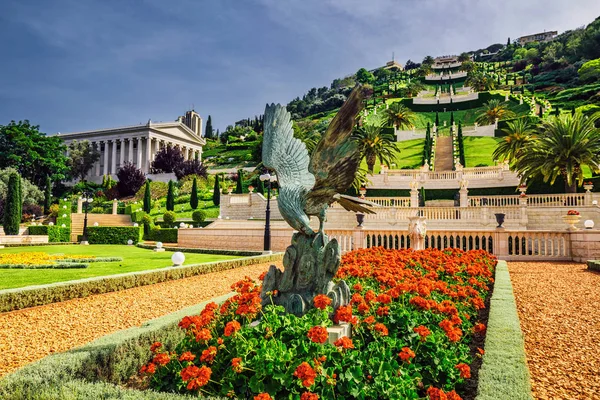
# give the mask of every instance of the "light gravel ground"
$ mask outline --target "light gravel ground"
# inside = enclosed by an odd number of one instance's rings
[[[600,273],[588,271],[585,264],[568,263],[526,262],[509,262],[508,266],[514,290],[522,330],[524,334],[527,359],[531,375],[533,393],[536,399],[600,399]]]
[[[231,292],[231,285],[247,276],[256,279],[272,263],[263,263],[189,278],[88,297],[0,314],[0,377],[22,366],[56,352],[61,352],[79,346],[116,331],[138,326],[147,321],[218,296]]]

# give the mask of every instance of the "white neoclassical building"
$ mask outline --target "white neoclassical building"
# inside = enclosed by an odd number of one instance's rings
[[[185,160],[202,159],[202,148],[205,144],[205,140],[202,136],[202,118],[194,111],[190,111],[173,122],[154,123],[149,120],[147,124],[64,134],[58,134],[63,140],[67,146],[74,140],[80,141],[87,140],[100,152],[100,158],[88,175],[87,180],[98,183],[102,181],[103,175],[111,175],[115,180],[118,169],[127,162],[131,162],[146,174],[150,173],[151,164],[157,152],[162,148],[167,146],[180,148]],[[173,177],[170,173],[151,176],[156,180],[167,180]]]

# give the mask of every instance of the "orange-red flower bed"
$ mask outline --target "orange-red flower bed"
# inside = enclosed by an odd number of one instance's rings
[[[324,399],[336,398],[387,399],[391,398],[414,399],[422,398],[458,400],[464,383],[471,378],[469,345],[475,336],[485,334],[485,326],[477,320],[479,310],[484,308],[496,261],[494,257],[483,251],[464,252],[456,249],[415,251],[372,248],[352,252],[344,256],[337,277],[345,279],[352,289],[352,299],[350,304],[333,311],[326,296],[315,296],[314,308],[301,318],[283,312],[283,308],[274,306],[260,307],[260,286],[248,278],[234,285],[237,294],[221,306],[210,303],[200,315],[185,317],[179,325],[187,334],[173,351],[164,351],[160,342],[152,346],[153,358],[141,369],[151,388],[163,391],[261,399],[277,398]],[[326,328],[334,323],[351,323],[352,338],[343,337],[330,345]]]

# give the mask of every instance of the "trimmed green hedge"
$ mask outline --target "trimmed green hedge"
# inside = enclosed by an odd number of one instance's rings
[[[587,266],[589,270],[596,271],[600,272],[600,261],[594,260],[591,260],[587,261]]]
[[[494,287],[490,305],[490,310],[485,343],[485,352],[479,376],[477,400],[532,400],[529,372],[526,361],[523,338],[518,317],[514,295],[506,262],[500,260],[497,266]]]
[[[77,262],[68,262],[66,261],[53,264],[39,264],[35,265],[27,264],[0,264],[0,269],[79,269],[86,268],[89,266],[87,263]]]
[[[133,222],[138,222],[138,223],[142,222],[143,217],[147,214],[143,211],[136,211],[131,214],[131,218]]]
[[[21,288],[0,290],[0,312],[4,312],[57,302],[98,294],[111,292],[185,278],[212,272],[217,272],[255,264],[281,260],[283,256],[282,252],[277,254],[265,255],[232,260],[165,268],[157,270],[133,272],[129,273],[64,282]]]
[[[165,351],[173,351],[184,335],[184,331],[178,327],[179,321],[185,316],[199,314],[210,301],[221,303],[228,299],[232,294],[228,294],[178,311],[148,322],[139,327],[130,328],[105,336],[82,347],[51,355],[18,370],[0,380],[0,398],[7,400],[85,399],[160,400],[180,400],[193,398],[184,395],[135,390],[121,387],[151,358],[150,345],[157,341],[161,342]]]
[[[87,228],[87,233],[89,244],[127,244],[128,240],[132,240],[134,244],[142,241],[143,227],[137,226],[139,227],[110,227],[95,226]]]
[[[29,226],[28,229],[28,234],[31,235],[48,235],[48,226],[44,225],[42,226]]]
[[[246,256],[250,257],[263,255],[263,253],[259,251],[251,251],[229,250],[210,249],[194,248],[186,248],[176,247],[162,246],[167,251],[178,251],[186,253],[213,254],[227,255],[238,256]],[[154,245],[150,245],[139,243],[138,242],[137,247],[148,249],[153,249],[156,247]]]
[[[495,98],[503,101],[504,97],[499,94],[491,94],[488,92],[480,92],[478,99],[461,102],[446,103],[440,104],[413,104],[413,99],[405,99],[401,100],[401,103],[410,109],[415,112],[443,112],[445,108],[447,112],[472,109],[480,107],[489,100]]]
[[[70,227],[62,228],[64,227],[53,225],[55,226],[48,226],[48,230],[49,242],[57,242],[61,243],[70,242],[70,237],[71,231]]]
[[[150,230],[150,234],[148,240],[159,242],[168,243],[178,243],[178,229],[170,228],[155,228]]]

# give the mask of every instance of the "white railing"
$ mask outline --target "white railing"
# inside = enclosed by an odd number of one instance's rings
[[[493,230],[428,230],[424,242],[425,248],[457,248],[465,251],[478,249],[485,250],[503,259],[512,260],[571,260],[571,252],[570,233],[565,231],[515,231]],[[329,237],[337,239],[340,244],[342,253],[360,248],[381,247],[392,249],[403,249],[412,247],[408,230],[374,229],[334,229],[326,231]]]
[[[585,205],[585,193],[576,193],[570,194],[564,193],[566,194],[546,194],[528,195],[526,197],[528,206],[540,207],[573,206],[581,206]]]
[[[520,199],[518,195],[508,195],[504,196],[498,195],[493,195],[491,196],[469,196],[469,206],[474,207],[485,206],[496,207],[519,206],[520,202]]]
[[[410,207],[411,203],[409,202],[411,201],[410,197],[369,197],[365,199],[379,205],[383,207]]]
[[[232,204],[248,204],[250,199],[249,195],[242,195],[238,196],[232,195],[234,196],[229,196],[229,203]]]

